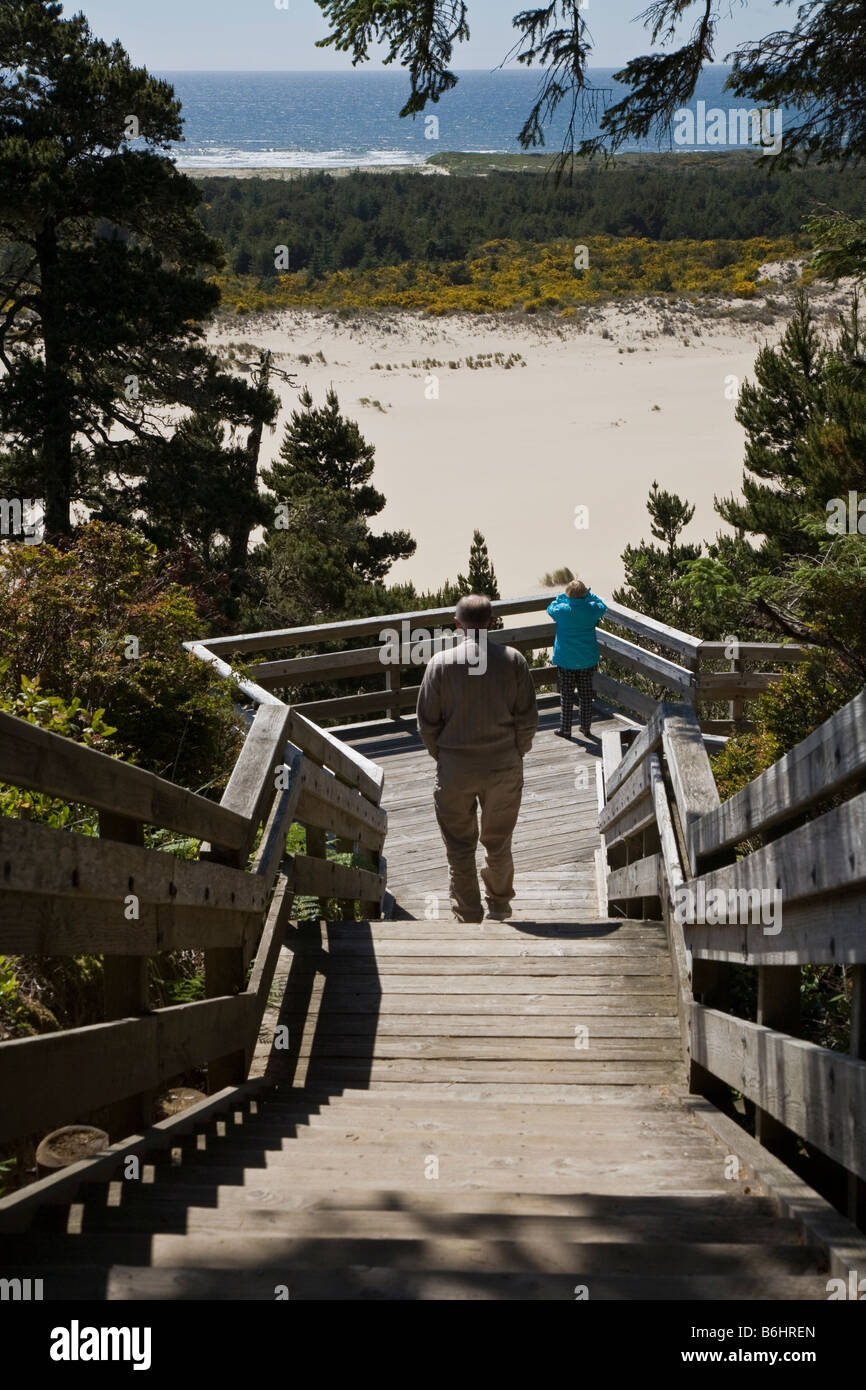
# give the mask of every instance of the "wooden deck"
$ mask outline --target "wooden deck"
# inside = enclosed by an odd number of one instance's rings
[[[744,1170],[734,1174],[730,1149],[682,1104],[685,1082],[671,968],[662,924],[610,919],[599,910],[596,752],[554,738],[548,713],[527,763],[524,807],[515,839],[518,896],[512,921],[463,927],[450,917],[445,856],[432,812],[432,764],[411,729],[358,736],[354,745],[385,767],[388,877],[395,908],[389,921],[292,925],[282,954],[258,1058],[274,1087],[266,1100],[202,1128],[163,1165],[142,1168],[141,1180],[89,1185],[80,1201],[43,1212],[36,1231],[5,1238],[4,1271],[44,1275],[46,1297],[272,1299],[284,1288],[292,1299],[824,1299],[827,1291],[819,1257]]]

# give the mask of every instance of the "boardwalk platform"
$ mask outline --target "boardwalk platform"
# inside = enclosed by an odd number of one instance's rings
[[[292,924],[276,975],[257,1060],[273,1089],[185,1140],[164,1164],[143,1166],[140,1180],[90,1184],[75,1203],[44,1210],[30,1233],[6,1237],[4,1269],[44,1275],[46,1298],[315,1299],[824,1299],[827,1275],[818,1254],[713,1131],[683,1103],[686,1079],[664,925],[608,917],[599,898],[596,750],[553,737],[553,715],[546,715],[527,764],[524,809],[515,839],[518,896],[512,921],[464,927],[450,919],[445,856],[432,811],[432,767],[409,723],[395,733],[358,732],[354,745],[384,767],[389,889],[395,902],[387,921]],[[278,1028],[287,1029],[288,1047],[274,1047]]]

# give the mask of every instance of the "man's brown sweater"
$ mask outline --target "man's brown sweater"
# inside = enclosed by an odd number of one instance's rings
[[[417,704],[418,729],[430,756],[458,760],[463,767],[494,771],[518,765],[530,748],[537,728],[538,716],[534,684],[525,659],[517,650],[487,641],[486,653],[480,652],[473,638],[436,654],[427,665]],[[486,655],[486,669],[481,674],[479,667]]]

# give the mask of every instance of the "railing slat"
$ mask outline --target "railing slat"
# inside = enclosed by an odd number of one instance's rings
[[[866,1109],[866,1063],[711,1008],[693,1002],[691,1010],[691,1050],[693,1061],[736,1089],[785,1126],[860,1177],[866,1177],[866,1149],[860,1129]]]
[[[5,1101],[0,1116],[0,1143],[53,1126],[78,1121],[82,1115],[165,1083],[227,1048],[244,1047],[257,1001],[249,994],[223,998],[216,998],[164,1008],[140,1018],[124,1019],[30,1038],[9,1040],[0,1045],[0,1091]]]
[[[733,846],[756,832],[770,828],[794,816],[821,798],[830,796],[866,770],[866,692],[862,692],[786,755],[724,803],[704,817],[695,830],[695,843],[699,857]]]
[[[265,885],[253,875],[223,865],[184,861],[166,852],[106,841],[31,822],[2,818],[0,822],[0,853],[4,869],[3,887],[14,892],[48,893],[73,899],[88,898],[115,902],[118,918],[123,919],[125,898],[133,893],[140,901],[168,907],[206,906],[215,911],[264,912],[267,898]],[[126,923],[131,935],[137,930],[134,919]],[[3,947],[3,926],[0,922],[0,951]]]
[[[0,781],[105,811],[235,849],[244,843],[246,828],[243,816],[138,767],[41,728],[4,711],[0,715]]]
[[[779,890],[783,907],[793,902],[860,886],[866,883],[866,793],[862,793],[764,846],[731,865],[700,876],[695,882],[708,890],[723,889]]]

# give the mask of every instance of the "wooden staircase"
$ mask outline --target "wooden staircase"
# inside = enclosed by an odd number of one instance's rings
[[[526,765],[528,814],[518,830],[518,861],[526,867],[513,921],[463,927],[448,912],[446,864],[432,815],[422,750],[410,730],[361,742],[364,754],[384,762],[394,908],[390,921],[291,924],[276,972],[258,1052],[263,1088],[259,1096],[233,1102],[142,1163],[138,1178],[91,1182],[68,1201],[40,1210],[30,1231],[4,1237],[3,1268],[44,1280],[46,1298],[141,1299],[826,1299],[826,1260],[744,1170],[732,1178],[729,1148],[681,1104],[686,1079],[670,956],[663,923],[599,917],[595,775],[576,793],[574,770],[595,757],[577,745],[564,746],[544,728]],[[278,1028],[288,1029],[288,1048],[273,1047]],[[542,833],[532,805],[544,806],[547,825]]]

